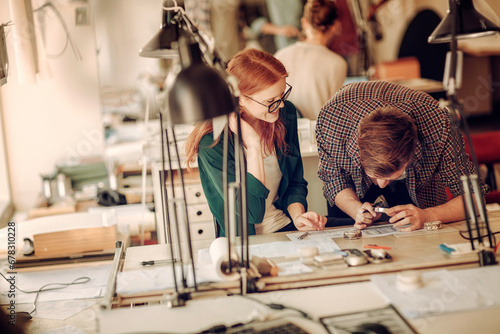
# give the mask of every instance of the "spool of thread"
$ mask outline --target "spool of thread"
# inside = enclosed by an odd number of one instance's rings
[[[430,231],[437,230],[441,229],[443,225],[441,221],[431,221],[429,222],[425,222],[424,225],[424,229]]]
[[[344,238],[348,240],[354,240],[358,239],[362,237],[362,231],[355,229],[351,230],[349,230],[344,232]]]
[[[228,239],[225,237],[219,237],[214,240],[211,244],[209,250],[210,256],[213,264],[215,268],[216,273],[219,278],[225,281],[233,281],[238,280],[240,276],[239,273],[233,270],[229,273],[227,270],[229,266],[229,256]],[[231,245],[231,267],[236,268],[238,264],[239,258],[234,245]]]

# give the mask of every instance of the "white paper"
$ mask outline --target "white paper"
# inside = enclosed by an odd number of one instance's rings
[[[500,267],[496,266],[451,271],[441,270],[427,272],[422,274],[423,287],[412,291],[398,291],[396,282],[397,274],[372,275],[371,280],[383,295],[408,318],[417,318],[427,316],[432,316],[452,312],[480,309],[488,307],[500,307]]]
[[[66,326],[55,329],[52,329],[44,332],[41,334],[84,334],[86,333],[76,327],[71,325],[68,325]]]
[[[320,254],[321,253],[331,252],[340,249],[336,242],[329,238],[324,238],[314,237],[308,240],[292,241],[286,241],[249,245],[249,252],[250,258],[254,256],[270,258],[283,257],[299,257],[298,253],[298,249],[302,247],[317,247]],[[201,264],[211,263],[210,255],[208,249],[202,249],[198,251],[198,263]],[[239,245],[236,249],[239,255],[242,249]],[[299,233],[299,235],[303,233]]]
[[[95,299],[93,300],[63,300],[59,301],[45,302],[37,303],[36,311],[32,315],[33,317],[47,319],[64,320],[80,312],[97,303]],[[31,308],[27,311],[30,312]]]
[[[171,265],[164,265],[159,266],[149,267],[141,270],[118,272],[116,282],[116,294],[123,295],[132,294],[175,288],[173,270]],[[215,270],[215,267],[211,264],[204,264],[195,269],[196,279],[197,284],[212,282],[220,282],[222,280]],[[189,287],[194,285],[192,266],[184,265],[184,276]],[[177,278],[177,283],[180,288],[182,285],[181,279],[182,274],[180,265],[175,265],[175,274]]]
[[[326,239],[337,238],[342,238],[345,231],[353,230],[353,227],[345,227],[347,228],[331,229],[320,231],[310,231],[308,236],[301,240],[298,238],[305,233],[303,232],[296,232],[287,234],[288,238],[293,241],[300,241],[302,242],[310,240],[321,241]],[[362,230],[362,237],[372,237],[390,235],[398,233],[401,233],[390,224],[384,224],[386,225],[371,226],[366,229]]]
[[[313,271],[312,269],[299,261],[289,261],[287,262],[282,262],[276,263],[279,269],[278,276],[297,275],[295,274],[309,273]]]
[[[259,244],[251,245],[249,247],[250,257],[254,256],[271,258],[278,257],[297,257],[299,256],[298,252],[299,248],[306,247],[317,247],[319,252],[320,253],[331,252],[335,250],[339,250],[341,248],[331,239],[327,239],[323,238],[323,239],[314,240],[288,241]]]
[[[362,237],[366,238],[393,235],[400,237],[404,237],[415,236],[425,234],[431,234],[453,232],[457,231],[454,227],[445,226],[439,230],[431,231],[423,230],[423,229],[410,232],[401,232],[391,224],[385,224],[381,225],[371,226],[362,230]],[[303,232],[295,232],[287,234],[288,238],[293,241],[299,241],[303,242],[313,240],[319,242],[329,238],[342,238],[345,231],[353,230],[353,227],[347,227],[345,228],[331,229],[320,231],[310,231],[308,235],[300,241],[299,237],[305,233]]]
[[[86,283],[72,285],[58,290],[39,292],[38,302],[47,301],[98,298],[103,296],[107,285],[109,275],[111,268],[111,264],[99,265],[94,264],[89,266],[65,269],[59,269],[25,272],[14,274],[3,274],[8,278],[15,276],[14,280],[17,287],[24,291],[36,291],[48,284],[44,289],[47,289],[62,286],[54,283],[63,283],[68,284],[81,277],[89,277],[90,281]],[[36,293],[25,293],[16,290],[16,304],[29,303],[33,303]],[[2,277],[0,280],[0,304],[9,304],[9,299],[7,293],[9,290],[9,285]]]
[[[436,234],[443,233],[457,232],[456,228],[444,225],[441,229],[435,230],[429,230],[421,229],[409,232],[398,232],[394,234],[397,238],[410,237],[424,235]]]
[[[500,211],[500,203],[488,203],[490,204],[486,204],[486,208],[487,212],[489,212]]]

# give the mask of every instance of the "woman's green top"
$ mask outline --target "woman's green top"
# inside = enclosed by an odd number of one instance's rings
[[[284,122],[286,130],[285,140],[289,148],[285,153],[283,148],[275,146],[282,177],[277,194],[279,198],[273,203],[277,208],[282,210],[289,216],[287,209],[291,203],[302,203],[307,212],[307,182],[303,176],[303,167],[299,145],[297,123],[297,110],[291,102],[285,100],[285,105],[279,113]],[[225,235],[224,228],[224,204],[222,178],[223,146],[223,133],[217,144],[213,148],[213,132],[204,136],[200,143],[198,155],[198,167],[203,189],[211,211],[220,226],[220,236]],[[251,174],[246,173],[247,189],[248,232],[251,236],[256,233],[254,225],[262,222],[265,214],[266,202],[269,191],[265,186]],[[234,163],[234,144],[233,137],[229,136],[228,182],[233,182],[235,178]]]

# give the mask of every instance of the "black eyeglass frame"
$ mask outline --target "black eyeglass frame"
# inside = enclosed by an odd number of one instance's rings
[[[272,113],[277,110],[283,101],[284,104],[284,102],[289,96],[291,92],[292,88],[292,86],[286,82],[286,84],[289,88],[283,93],[282,97],[268,105],[266,105],[250,97],[251,96],[243,95],[243,96],[263,106],[268,108],[268,113]]]

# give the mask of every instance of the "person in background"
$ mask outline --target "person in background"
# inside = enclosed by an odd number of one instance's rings
[[[460,133],[451,122],[449,111],[440,107],[439,102],[426,93],[388,82],[375,81],[354,83],[344,86],[321,110],[317,122],[316,135],[320,164],[317,172],[324,185],[323,192],[332,207],[329,216],[347,215],[355,220],[354,228],[364,229],[382,216],[375,212],[373,204],[378,202],[388,208],[385,213],[390,217],[389,222],[401,231],[406,232],[422,228],[424,223],[431,221],[452,222],[465,219],[460,175],[476,174],[475,167],[464,150],[464,142]],[[455,198],[448,201],[446,187]],[[487,187],[482,185],[483,194],[487,192]]]
[[[297,41],[300,31],[300,20],[302,13],[304,4],[303,0],[257,0],[243,4],[243,10],[247,24],[254,35],[257,36],[262,49],[273,54],[278,50]],[[268,37],[272,37],[271,42]]]
[[[338,19],[340,23],[340,33],[334,35],[327,46],[331,50],[344,58],[348,64],[348,76],[358,76],[363,75],[362,71],[364,65],[359,62],[363,60],[359,56],[362,47],[358,33],[358,29],[354,20],[353,19],[350,7],[350,0],[337,0],[336,3]]]
[[[307,193],[307,183],[303,177],[303,169],[298,139],[296,110],[293,104],[286,100],[293,88],[286,83],[287,72],[283,64],[269,53],[255,49],[248,49],[238,53],[228,64],[228,72],[239,80],[241,122],[242,136],[247,164],[247,197],[249,234],[258,234],[282,231],[292,231],[323,230],[327,219],[314,212],[308,212],[306,199]],[[198,123],[186,142],[186,159],[189,167],[197,159],[202,186],[210,208],[220,227],[220,235],[224,235],[224,223],[223,212],[224,204],[222,178],[223,142],[219,136],[214,136],[212,120]],[[236,127],[236,114],[230,116],[230,148],[234,146],[233,138]],[[235,179],[234,171],[229,168],[229,183]],[[229,166],[234,165],[234,157],[230,152],[229,159]]]
[[[341,87],[346,79],[348,63],[340,56],[327,47],[331,39],[339,32],[340,24],[337,13],[335,2],[330,0],[309,0],[304,7],[304,13],[301,19],[305,40],[297,42],[278,51],[275,55],[285,66],[289,74],[289,83],[296,89],[290,94],[290,99],[303,117],[316,120],[321,108]]]
[[[188,16],[199,29],[210,33],[214,37],[216,49],[221,52],[221,56],[225,62],[236,54],[236,53],[244,48],[244,43],[240,29],[240,0],[184,0],[184,7]]]

